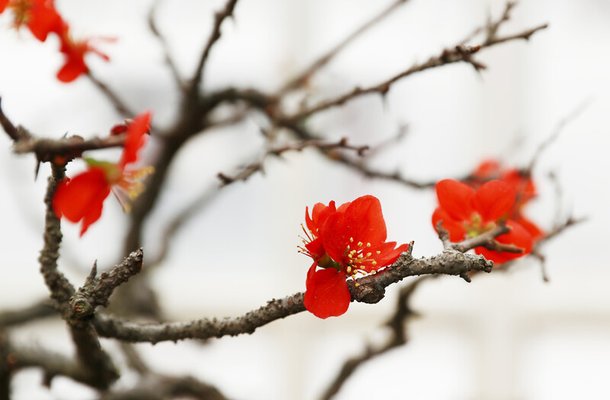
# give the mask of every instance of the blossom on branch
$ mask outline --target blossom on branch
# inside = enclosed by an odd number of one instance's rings
[[[137,161],[140,148],[144,145],[150,125],[151,113],[145,113],[135,117],[127,128],[123,152],[120,161],[116,163],[95,160],[90,158],[85,159],[88,169],[72,178],[66,178],[59,182],[53,198],[53,208],[58,218],[64,217],[72,222],[82,222],[80,236],[87,232],[88,227],[99,219],[102,213],[103,203],[112,190],[126,212],[130,210],[130,201],[135,199],[144,189],[143,179],[153,171],[152,166],[132,170],[129,166]]]
[[[480,163],[475,170],[465,182],[476,189],[486,182],[496,179],[501,180],[509,184],[516,191],[516,200],[510,215],[512,219],[520,223],[532,236],[534,240],[540,239],[544,234],[543,230],[535,223],[528,218],[524,216],[523,211],[524,206],[537,196],[537,190],[530,171],[503,167],[500,162],[494,159],[488,159]]]
[[[433,225],[437,230],[441,225],[449,234],[449,238],[453,243],[478,236],[495,228],[500,224],[504,224],[509,228],[509,232],[498,236],[495,241],[501,245],[507,245],[515,247],[522,251],[515,252],[489,249],[481,246],[475,248],[475,252],[496,263],[502,263],[522,256],[531,252],[533,244],[532,235],[516,220],[511,218],[516,200],[516,190],[509,184],[500,180],[492,180],[475,189],[457,180],[447,179],[437,182],[436,189],[439,206],[434,212],[432,218]]]
[[[92,42],[96,39],[76,39],[72,38],[69,25],[64,20],[56,9],[53,0],[0,0],[0,13],[9,8],[13,13],[14,20],[13,24],[17,29],[25,25],[38,40],[45,41],[49,34],[53,33],[58,37],[60,45],[59,49],[65,59],[64,64],[58,72],[56,77],[63,82],[70,82],[89,71],[84,59],[88,53],[95,53],[107,62],[109,57],[97,49]],[[101,39],[109,41],[114,39]]]
[[[313,207],[311,218],[307,207],[305,217],[308,230],[304,229],[306,236],[301,252],[311,257],[314,261],[307,274],[304,304],[307,310],[321,318],[341,315],[347,311],[351,298],[346,279],[366,274],[373,273],[393,263],[408,247],[407,243],[396,247],[396,242],[385,242],[387,236],[386,227],[379,200],[375,196],[365,195],[336,208],[334,200],[327,206],[319,202]]]

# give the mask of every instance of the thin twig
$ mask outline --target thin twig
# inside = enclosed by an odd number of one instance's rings
[[[390,89],[392,84],[410,75],[434,68],[458,62],[466,62],[472,65],[477,71],[486,68],[472,57],[481,50],[506,42],[519,39],[527,40],[535,33],[546,28],[548,24],[543,24],[511,35],[503,36],[487,36],[481,45],[470,46],[458,44],[453,47],[444,49],[440,54],[431,57],[423,63],[417,63],[409,68],[378,84],[363,88],[357,87],[350,92],[340,96],[322,102],[309,108],[296,113],[286,118],[293,121],[300,121],[312,115],[327,109],[339,106],[355,98],[368,94],[372,94],[376,93],[385,96]]]
[[[361,146],[350,145],[347,138],[343,138],[336,142],[332,142],[316,139],[306,140],[274,148],[267,150],[260,160],[251,163],[244,167],[238,174],[231,176],[224,173],[218,173],[218,177],[221,181],[221,186],[225,186],[238,181],[246,181],[255,173],[263,170],[263,164],[266,158],[273,156],[276,157],[281,157],[283,153],[294,151],[299,152],[307,148],[315,148],[324,152],[328,152],[342,149],[355,151],[359,156],[363,156],[370,147],[365,145]]]
[[[383,344],[377,345],[367,345],[363,352],[348,359],[344,362],[339,372],[325,391],[320,400],[330,400],[338,393],[350,377],[364,364],[370,360],[386,353],[393,349],[406,344],[408,340],[406,325],[412,318],[418,315],[410,306],[411,297],[422,282],[433,277],[432,275],[427,275],[414,280],[408,285],[402,287],[399,293],[394,313],[391,317],[382,327],[389,329],[390,334]]]
[[[188,89],[192,93],[197,93],[204,74],[204,71],[208,57],[214,45],[221,37],[221,26],[225,19],[233,16],[233,13],[238,0],[228,0],[223,10],[215,14],[214,23],[210,36],[203,50]]]
[[[567,115],[558,122],[551,133],[538,147],[531,160],[529,165],[525,170],[529,172],[533,171],[541,156],[548,147],[557,140],[561,133],[569,123],[578,118],[591,104],[593,100],[591,97],[582,102]]]
[[[282,96],[289,92],[302,86],[319,70],[329,63],[333,58],[352,42],[364,33],[379,23],[401,6],[407,3],[409,0],[396,0],[387,7],[367,21],[346,37],[322,56],[314,61],[300,73],[289,81],[278,91],[277,96]]]
[[[170,53],[170,47],[164,35],[159,30],[155,20],[156,11],[160,1],[156,0],[151,7],[148,16],[148,26],[152,34],[158,41],[161,47],[166,65],[167,65],[174,81],[179,89],[183,92],[186,90],[186,85],[181,77],[173,58]]]
[[[108,100],[114,107],[118,114],[126,118],[131,118],[135,116],[135,114],[127,105],[107,84],[100,80],[89,70],[86,75],[86,76]]]

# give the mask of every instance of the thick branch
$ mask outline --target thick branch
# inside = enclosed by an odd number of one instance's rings
[[[57,263],[62,236],[60,222],[55,213],[52,206],[53,196],[58,183],[64,178],[65,171],[65,167],[51,164],[52,170],[52,174],[49,178],[45,201],[46,206],[44,236],[44,245],[39,257],[40,267],[40,271],[50,292],[51,297],[62,310],[62,313],[66,311],[65,307],[74,293],[74,287],[57,268]]]
[[[56,156],[63,157],[62,164],[82,155],[84,151],[117,147],[122,147],[125,140],[125,135],[116,135],[101,138],[97,137],[86,140],[79,136],[74,136],[58,139],[32,138],[17,141],[14,146],[14,151],[19,154],[30,153],[35,153],[38,160],[42,162],[51,161],[56,161]]]
[[[271,300],[265,305],[240,317],[223,319],[202,319],[193,321],[155,324],[141,324],[123,321],[108,316],[98,315],[94,322],[99,335],[131,342],[145,342],[156,343],[162,341],[174,341],[186,339],[206,339],[252,333],[258,328],[276,320],[304,311],[303,292],[281,299]],[[378,303],[384,296],[386,287],[407,277],[429,274],[461,275],[471,271],[490,271],[493,264],[480,256],[465,254],[452,250],[447,250],[435,257],[416,259],[406,252],[392,265],[374,275],[365,276],[349,284],[353,302]]]

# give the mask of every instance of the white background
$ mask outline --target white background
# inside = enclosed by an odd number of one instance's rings
[[[562,208],[588,220],[549,243],[544,249],[551,281],[543,284],[538,264],[527,260],[509,272],[478,277],[470,285],[457,278],[441,278],[421,286],[412,303],[423,316],[409,325],[410,343],[361,367],[337,398],[479,399],[483,400],[610,398],[610,305],[606,245],[610,216],[608,212],[610,97],[610,3],[604,0],[529,0],[515,9],[513,21],[502,28],[508,33],[548,21],[551,28],[535,35],[529,43],[513,42],[484,52],[478,58],[490,67],[480,75],[467,65],[454,65],[422,73],[393,85],[384,105],[377,96],[368,96],[312,120],[311,126],[334,140],[347,135],[353,143],[374,145],[393,135],[400,123],[409,123],[408,139],[374,161],[376,167],[424,180],[464,175],[485,157],[500,157],[516,165],[524,165],[561,119],[587,100],[590,104],[545,153],[536,174],[541,197],[527,212],[547,230],[552,224],[557,204],[546,174],[555,171],[563,188]],[[307,151],[264,163],[267,173],[228,187],[178,234],[169,259],[153,276],[166,312],[177,320],[240,315],[270,300],[303,290],[308,260],[295,252],[305,206],[333,199],[340,203],[370,192],[381,199],[391,241],[416,241],[415,256],[434,256],[441,248],[429,221],[435,202],[432,191],[415,191],[392,183],[368,181]],[[138,346],[159,371],[193,374],[221,388],[229,397],[243,399],[314,399],[327,387],[345,358],[384,337],[377,328],[392,311],[394,288],[385,301],[373,306],[354,303],[343,317],[322,321],[306,312],[268,325],[251,336],[221,339],[204,346],[188,342]],[[233,86],[273,90],[390,2],[347,0],[316,1],[240,0],[234,20],[223,25],[223,36],[213,51],[204,79],[206,88]],[[373,84],[458,41],[504,5],[492,0],[413,0],[342,53],[310,85],[317,99],[342,93],[357,85]],[[85,78],[66,86],[53,79],[62,62],[53,39],[41,45],[26,32],[12,32],[8,16],[0,17],[0,93],[5,113],[40,136],[103,134],[121,118]],[[152,109],[156,123],[167,127],[175,113],[177,97],[157,43],[147,31],[145,19],[150,1],[56,1],[77,36],[117,36],[117,43],[100,45],[113,59],[107,64],[91,56],[88,61],[93,71],[118,91],[135,110]],[[32,157],[12,155],[10,139],[0,137],[0,205],[3,228],[0,232],[0,305],[4,308],[20,307],[47,294],[36,261],[41,244],[46,166],[34,182]],[[159,204],[146,228],[145,254],[154,257],[165,222],[203,189],[216,185],[217,172],[234,173],[235,160],[261,155],[260,118],[252,117],[241,125],[197,137],[181,153]],[[117,260],[126,220],[114,199],[107,200],[103,217],[80,239],[77,226],[65,224],[61,266],[75,283],[81,283],[94,260],[106,268]],[[223,1],[162,1],[157,17],[168,38],[182,74],[190,74],[211,28],[213,11],[223,6]],[[64,379],[56,379],[50,391],[39,387],[40,372],[33,370],[18,374],[14,387],[15,399],[91,399],[95,394]],[[63,324],[46,322],[19,329],[12,337],[24,343],[51,343],[57,350],[73,351]],[[127,373],[119,384],[127,388],[134,378]],[[99,158],[116,159],[116,152],[104,152]],[[155,157],[153,142],[146,157]],[[83,169],[76,161],[69,172]]]

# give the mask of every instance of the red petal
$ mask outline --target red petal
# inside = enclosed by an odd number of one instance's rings
[[[49,2],[45,0],[35,0],[31,6],[27,25],[34,36],[41,41],[45,41],[49,33],[55,33],[60,35],[69,28],[68,27],[54,7],[52,2]]]
[[[0,0],[0,13],[2,13],[4,11],[8,4],[9,0]]]
[[[106,179],[104,171],[99,168],[92,168],[87,171],[78,175],[71,179],[64,179],[59,183],[54,195],[53,202],[53,207],[58,218],[64,217],[72,222],[82,221],[81,237],[91,224],[98,220],[101,214],[104,200],[110,192],[110,188]]]
[[[515,203],[515,198],[516,194],[513,188],[505,182],[498,180],[492,180],[481,186],[476,192],[473,202],[475,208],[479,213],[484,221],[495,221],[509,214]]]
[[[304,296],[304,304],[306,309],[318,317],[323,319],[332,316],[338,316],[344,314],[347,310],[351,301],[351,296],[346,281],[346,275],[332,268],[315,271],[315,265],[309,269],[306,285],[307,289]]]
[[[66,58],[65,63],[62,67],[57,74],[57,78],[61,81],[67,83],[75,80],[82,74],[86,73],[89,70],[84,61],[84,55],[72,52],[73,53],[65,54]]]
[[[439,222],[442,222],[442,227],[449,233],[449,237],[450,241],[454,242],[458,242],[464,239],[466,233],[460,221],[456,221],[450,217],[448,213],[442,208],[438,207],[434,212],[432,218],[432,224],[434,229],[436,230]]]
[[[305,244],[305,247],[313,259],[315,261],[316,261],[323,256],[324,256],[325,252],[321,238],[317,238],[312,241],[308,243]]]
[[[481,162],[474,171],[472,175],[476,180],[483,181],[491,179],[496,179],[500,177],[501,167],[499,161],[492,159],[488,159]]]
[[[473,212],[472,202],[475,192],[471,187],[461,182],[451,179],[440,180],[436,185],[436,192],[440,207],[453,219],[458,221],[469,220]]]
[[[519,216],[513,220],[521,225],[532,237],[535,242],[544,235],[544,231],[535,224],[535,223],[523,216]]]
[[[530,253],[532,249],[533,243],[532,237],[525,228],[515,221],[509,220],[506,225],[510,228],[510,232],[499,236],[495,239],[500,243],[513,245],[524,250],[522,253],[501,252],[489,250],[483,247],[479,247],[475,248],[475,252],[482,255],[487,259],[499,264],[521,257]]]
[[[385,222],[382,213],[381,205],[379,201],[376,197],[369,195],[365,195],[354,200],[345,210],[345,218],[346,230],[350,237],[356,238],[364,243],[380,243],[386,240],[387,234]]]
[[[312,210],[312,215],[310,219],[308,208],[306,206],[306,212],[305,216],[306,224],[310,232],[314,234],[314,235],[318,235],[318,231],[320,227],[324,224],[327,219],[332,213],[336,212],[335,202],[331,201],[328,206],[327,206],[322,203],[316,203]]]
[[[126,165],[137,161],[137,154],[139,150],[145,142],[146,138],[146,134],[150,128],[151,112],[146,112],[135,117],[128,127],[122,157],[119,165],[122,169]]]
[[[370,252],[372,253],[372,257],[376,263],[374,266],[369,263],[365,263],[364,266],[369,267],[364,269],[369,272],[383,268],[394,263],[402,253],[408,250],[409,246],[408,244],[403,244],[397,247],[396,246],[396,242],[387,242],[382,244],[377,247],[371,247]],[[381,253],[376,254],[378,250]]]

